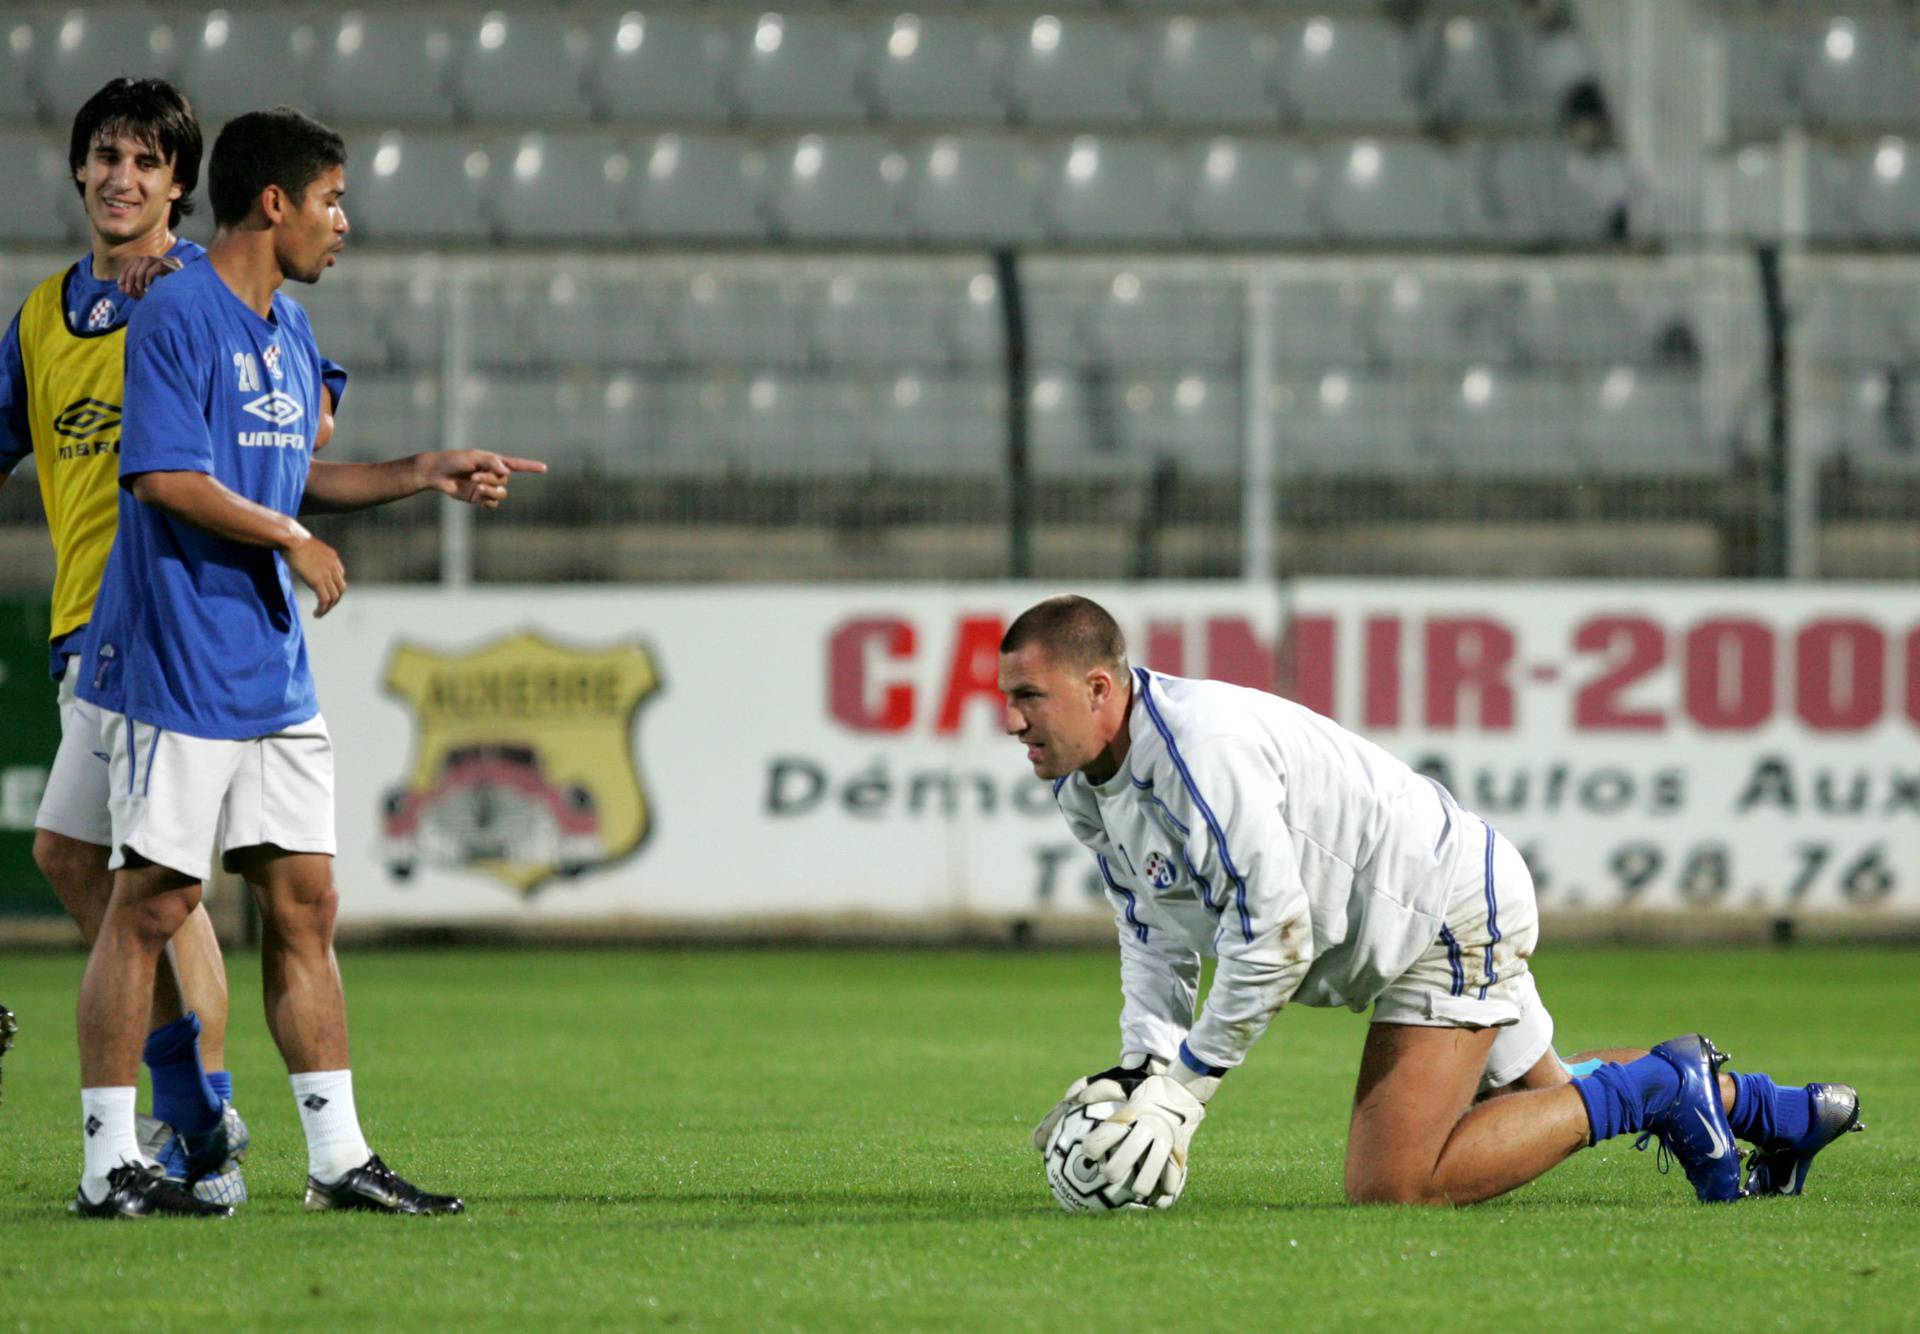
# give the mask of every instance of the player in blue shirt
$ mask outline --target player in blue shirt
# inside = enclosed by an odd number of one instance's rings
[[[419,1213],[460,1212],[459,1198],[425,1193],[391,1172],[367,1146],[355,1112],[342,988],[333,954],[332,750],[308,665],[293,579],[312,588],[324,617],[347,588],[340,556],[293,517],[302,512],[357,509],[432,489],[490,507],[504,498],[511,473],[545,466],[482,451],[429,454],[382,464],[329,464],[312,459],[323,366],[304,311],[279,289],[287,278],[313,283],[333,264],[346,239],[344,142],[333,131],[286,107],[229,121],[215,145],[208,174],[218,233],[206,259],[155,285],[129,323],[119,529],[83,647],[79,695],[102,711],[109,770],[115,887],[82,983],[79,1011],[85,1166],[73,1209],[84,1216],[228,1215],[154,1175],[135,1145],[132,1106],[144,996],[163,947],[198,903],[217,829],[228,865],[249,883],[264,914],[263,965],[269,1026],[286,1062],[308,1146],[307,1208]]]

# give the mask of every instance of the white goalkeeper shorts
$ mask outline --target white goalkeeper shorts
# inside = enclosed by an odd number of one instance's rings
[[[113,868],[124,866],[128,852],[202,882],[207,878],[216,841],[223,849],[230,870],[235,852],[266,844],[294,853],[334,854],[334,767],[330,737],[321,715],[270,736],[243,740],[201,739],[103,712],[99,715],[110,760],[108,778]]]
[[[1538,942],[1538,913],[1532,877],[1522,857],[1509,841],[1482,823],[1485,853],[1474,873],[1464,878],[1450,902],[1445,926],[1436,942],[1376,998],[1373,1022],[1435,1027],[1498,1028],[1482,1083],[1482,1091],[1512,1083],[1526,1073],[1551,1049],[1554,1023],[1539,996],[1528,962]]]
[[[92,845],[107,846],[113,841],[108,799],[108,753],[101,735],[101,711],[75,695],[79,658],[69,654],[58,690],[61,737],[34,821],[35,827]]]

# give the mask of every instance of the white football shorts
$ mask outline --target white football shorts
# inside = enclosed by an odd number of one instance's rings
[[[87,843],[105,847],[113,841],[108,803],[109,754],[102,735],[100,710],[76,696],[79,656],[68,654],[58,690],[61,737],[35,819],[35,827]]]
[[[229,870],[236,851],[269,844],[290,852],[334,855],[334,766],[330,737],[321,715],[270,736],[243,740],[197,738],[103,712],[99,715],[109,755],[108,798],[112,821],[110,867],[124,866],[127,851],[201,881],[207,878],[216,841],[223,847]]]
[[[1472,817],[1483,826],[1486,854],[1457,888],[1450,904],[1444,931],[1434,945],[1379,995],[1371,1018],[1376,1022],[1424,1026],[1500,1029],[1489,1055],[1481,1091],[1505,1086],[1520,1078],[1552,1048],[1553,1020],[1541,1000],[1528,962],[1538,942],[1538,912],[1532,877],[1522,857],[1508,840]]]

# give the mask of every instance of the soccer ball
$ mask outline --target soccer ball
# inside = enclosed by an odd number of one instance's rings
[[[1048,1144],[1045,1159],[1046,1176],[1055,1198],[1065,1211],[1074,1212],[1148,1208],[1148,1203],[1135,1195],[1127,1186],[1107,1182],[1102,1172],[1102,1163],[1082,1150],[1083,1141],[1098,1125],[1121,1109],[1122,1102],[1108,1101],[1073,1107],[1060,1121]]]

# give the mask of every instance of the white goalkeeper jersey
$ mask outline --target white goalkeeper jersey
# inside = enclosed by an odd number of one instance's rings
[[[1055,784],[1055,797],[1075,836],[1096,855],[1118,921],[1123,994],[1122,1049],[1174,1059],[1183,1039],[1196,1060],[1220,1069],[1235,1067],[1285,1003],[1365,1008],[1439,938],[1449,901],[1464,875],[1481,876],[1486,830],[1443,789],[1376,745],[1302,706],[1259,690],[1135,669],[1129,719],[1130,749],[1118,774],[1097,787],[1078,771]],[[1219,960],[1203,1013],[1193,1019],[1202,954]]]

